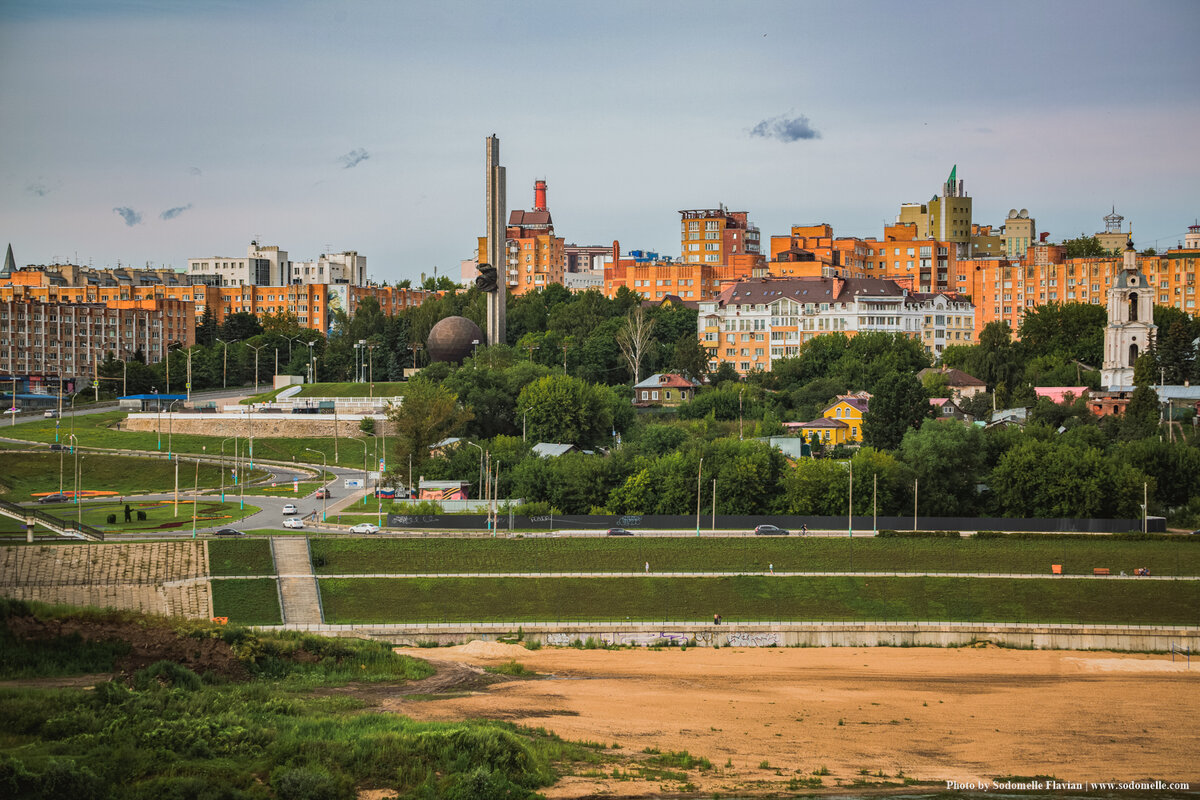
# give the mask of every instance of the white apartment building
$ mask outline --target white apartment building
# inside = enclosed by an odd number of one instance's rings
[[[974,308],[966,299],[946,294],[913,294],[893,281],[884,279],[823,277],[779,278],[744,279],[726,287],[715,299],[699,302],[698,333],[710,356],[710,368],[715,369],[722,362],[730,363],[741,375],[757,370],[770,371],[775,360],[797,356],[801,345],[816,336],[839,332],[849,336],[864,332],[900,334],[921,341],[927,351],[937,356],[948,343],[969,343],[974,324]]]
[[[196,278],[198,282],[218,282],[223,287],[260,286],[282,286],[292,284],[318,284],[367,286],[366,258],[353,251],[321,255],[317,261],[292,262],[288,258],[288,253],[277,246],[259,245],[258,241],[251,241],[245,257],[218,256],[188,259],[188,275]]]

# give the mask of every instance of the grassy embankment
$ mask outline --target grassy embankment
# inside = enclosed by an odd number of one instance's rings
[[[205,454],[211,457],[219,456],[223,440],[231,437],[220,435],[211,436],[174,432],[170,437],[165,419],[161,433],[154,431],[118,431],[111,427],[126,416],[125,412],[114,411],[80,417],[75,420],[75,434],[83,451],[90,447],[166,452],[169,441],[172,451],[183,454]],[[296,462],[321,466],[321,457],[304,449],[311,448],[326,454],[327,464],[361,469],[363,454],[360,444],[347,442],[345,436],[336,448],[334,437],[316,438],[258,438],[254,439],[254,457],[261,459]],[[50,443],[55,441],[55,428],[52,420],[36,420],[5,429],[5,436],[33,441]],[[226,445],[226,458],[232,457],[234,443],[231,439]],[[368,455],[373,451],[369,442]]]
[[[176,462],[164,459],[106,455],[80,451],[81,491],[96,490],[111,491],[121,495],[168,492],[175,488]],[[60,467],[62,471],[62,488],[66,493],[74,490],[75,455],[65,450],[58,452],[21,453],[0,460],[0,498],[13,502],[28,502],[36,499],[35,494],[59,492]],[[201,490],[220,486],[221,471],[218,465],[200,464],[198,482]],[[183,461],[179,465],[179,481],[181,490],[191,490],[197,481],[195,464]],[[257,469],[250,476],[252,481],[267,477],[267,472]]]
[[[279,602],[276,574],[269,541],[265,539],[219,539],[208,542],[209,574],[215,576],[273,576],[243,579],[225,579],[211,581],[214,615],[229,618],[240,624],[259,625],[282,624],[282,614]]]
[[[1051,564],[1061,564],[1065,574],[1090,575],[1095,567],[1107,567],[1116,576],[1123,570],[1132,575],[1136,567],[1147,567],[1153,575],[1200,575],[1200,541],[1182,537],[1169,540],[1135,540],[1093,536],[1028,539],[869,538],[829,537],[732,537],[726,538],[640,537],[586,538],[463,539],[445,538],[379,539],[312,539],[312,552],[319,574],[527,573],[642,572],[647,561],[654,572],[766,572],[773,563],[775,572],[898,572],[1051,574]]]
[[[176,515],[174,502],[170,500],[140,501],[128,498],[125,503],[118,501],[85,501],[81,503],[82,509],[71,503],[38,505],[36,509],[61,519],[74,520],[81,516],[82,522],[106,532],[117,533],[138,533],[145,534],[190,532],[193,526],[193,503],[191,498],[181,496]],[[232,524],[259,511],[258,507],[247,503],[242,509],[237,501],[230,499],[223,503],[212,499],[200,498],[196,504],[196,528],[207,528]],[[0,534],[24,534],[22,524],[6,517],[0,517]],[[132,522],[124,522],[124,507],[127,503],[132,508]],[[137,510],[146,513],[146,520],[137,520]],[[109,515],[115,515],[115,523],[110,524],[106,521]]]
[[[530,798],[559,772],[601,762],[597,749],[565,743],[550,734],[493,722],[419,723],[398,715],[373,713],[363,701],[344,693],[313,692],[352,681],[400,684],[432,673],[424,662],[396,655],[383,643],[309,636],[257,634],[242,628],[143,617],[115,612],[82,612],[33,606],[38,615],[109,632],[102,641],[87,643],[78,634],[33,640],[12,634],[11,621],[28,625],[32,618],[26,605],[0,600],[0,679],[114,672],[153,641],[173,659],[131,669],[127,680],[101,680],[93,690],[54,688],[0,688],[0,716],[6,723],[0,742],[0,775],[11,796],[93,798],[219,797],[230,800],[271,797],[350,798],[365,789],[385,789],[404,797],[485,797]],[[202,648],[212,659],[197,664]]]
[[[733,576],[721,578],[678,578],[656,577],[592,579],[578,578],[536,579],[517,578],[321,579],[320,586],[325,619],[330,623],[534,622],[541,621],[707,621],[718,612],[728,621],[924,621],[1129,624],[1196,624],[1200,614],[1200,582],[1110,581],[1071,579],[983,579],[931,577],[914,578]]]

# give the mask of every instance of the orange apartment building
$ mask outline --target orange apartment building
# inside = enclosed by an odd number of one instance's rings
[[[340,309],[352,315],[363,298],[370,296],[377,298],[383,313],[392,315],[406,308],[418,306],[426,300],[442,293],[385,286],[352,286],[344,284],[292,284],[284,286],[255,286],[223,287],[201,284],[181,284],[135,285],[123,282],[99,283],[90,281],[81,285],[64,285],[64,274],[28,268],[14,271],[7,277],[0,277],[0,299],[25,299],[48,303],[87,303],[118,304],[123,302],[166,300],[187,303],[195,320],[199,320],[207,308],[212,310],[218,325],[233,313],[246,312],[258,316],[286,312],[294,314],[302,326],[315,330],[327,331],[335,310]],[[172,278],[183,277],[178,273],[169,273]]]
[[[733,268],[697,263],[686,263],[671,261],[641,262],[633,258],[621,258],[619,241],[614,241],[611,261],[605,264],[602,292],[606,297],[613,298],[621,287],[625,287],[649,300],[661,300],[671,294],[685,301],[694,302],[715,297],[719,294],[722,281],[734,279]]]
[[[547,183],[543,180],[536,180],[534,188],[534,207],[532,211],[517,210],[511,211],[506,229],[507,259],[506,271],[508,291],[516,296],[544,288],[553,283],[562,284],[567,265],[564,238],[555,236],[552,218],[547,205]],[[487,236],[477,238],[478,263],[487,263]]]
[[[731,212],[721,206],[717,209],[681,210],[681,261],[691,264],[728,267],[742,275],[749,275],[753,269],[763,262],[759,229],[748,221],[748,212],[743,211]]]

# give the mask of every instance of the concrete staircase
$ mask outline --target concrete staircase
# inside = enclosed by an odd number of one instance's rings
[[[323,623],[316,578],[312,571],[307,538],[300,536],[284,536],[271,538],[272,551],[277,574],[279,579],[284,624],[319,624]]]

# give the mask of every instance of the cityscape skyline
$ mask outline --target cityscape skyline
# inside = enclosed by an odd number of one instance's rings
[[[494,131],[504,144],[509,209],[532,208],[534,180],[546,179],[557,233],[580,246],[611,243],[678,256],[678,209],[718,207],[745,210],[766,238],[798,223],[829,222],[841,236],[879,237],[904,202],[927,202],[955,164],[974,203],[974,221],[999,226],[1010,208],[1028,208],[1052,241],[1100,231],[1111,206],[1124,215],[1139,248],[1173,246],[1199,212],[1194,185],[1200,171],[1188,133],[1200,120],[1197,54],[1186,38],[1200,18],[1195,3],[1160,1],[1129,11],[1114,3],[1009,4],[1002,11],[919,2],[900,9],[881,3],[756,3],[736,10],[712,3],[572,7],[549,4],[215,3],[184,7],[162,2],[0,2],[0,140],[0,213],[19,264],[63,262],[186,267],[186,258],[239,255],[251,239],[286,248],[298,260],[349,249],[367,256],[371,278],[388,282],[437,272],[454,277],[485,228],[481,138]]]

